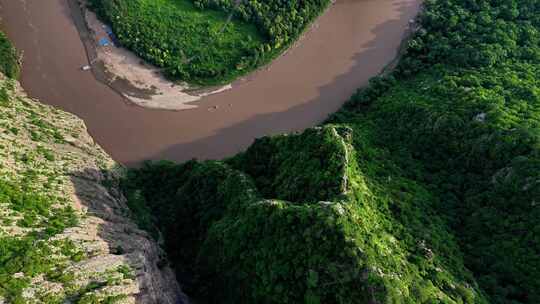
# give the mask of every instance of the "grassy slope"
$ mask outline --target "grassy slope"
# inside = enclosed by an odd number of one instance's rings
[[[73,209],[63,202],[58,194],[60,191],[59,178],[54,170],[43,170],[27,168],[29,163],[46,163],[54,160],[53,152],[39,144],[34,151],[25,151],[17,146],[18,141],[12,137],[23,137],[27,130],[20,130],[21,123],[11,123],[16,112],[20,112],[19,116],[33,115],[35,124],[27,124],[28,131],[33,133],[37,141],[63,141],[60,133],[48,128],[34,113],[30,108],[26,109],[14,101],[16,86],[15,82],[0,75],[0,128],[3,134],[0,138],[2,148],[0,168],[2,175],[0,182],[0,212],[2,220],[0,224],[0,298],[15,303],[22,303],[26,300],[22,296],[23,290],[30,286],[32,278],[39,274],[45,274],[52,277],[55,269],[57,276],[51,280],[60,283],[67,283],[68,279],[62,275],[62,271],[57,267],[64,267],[72,259],[79,259],[81,254],[70,240],[61,239],[55,242],[47,241],[52,237],[62,232],[66,227],[76,225],[78,218]],[[1,46],[0,59],[2,63],[2,72],[11,77],[18,76],[18,66],[14,49],[4,34],[0,32],[0,42]],[[37,179],[43,174],[47,175],[46,183],[40,184]],[[49,297],[45,294],[38,294],[36,298]],[[49,258],[54,252],[57,258]],[[13,277],[17,273],[22,273],[20,277]],[[17,120],[27,120],[20,116]],[[45,233],[38,233],[41,229]]]
[[[182,165],[156,164],[132,173],[125,183],[132,205],[140,210],[150,206],[154,213],[144,218],[150,223],[155,216],[164,233],[169,254],[176,263],[180,278],[193,288],[192,292],[211,300],[213,295],[238,302],[295,303],[540,303],[540,230],[538,205],[540,196],[540,89],[537,76],[540,68],[540,1],[426,0],[419,28],[394,74],[384,78],[375,78],[367,89],[359,91],[343,109],[331,117],[323,131],[311,130],[302,135],[259,140],[245,153],[225,162],[186,163]],[[343,185],[345,180],[346,191],[335,185]]]
[[[128,298],[124,291],[131,285],[136,285],[130,266],[123,262],[108,266],[105,260],[99,269],[88,269],[84,266],[90,259],[104,256],[98,244],[92,237],[92,222],[97,219],[82,210],[76,210],[75,191],[72,179],[74,174],[82,174],[84,168],[107,171],[112,168],[113,162],[89,137],[82,121],[74,116],[41,104],[25,96],[15,79],[4,77],[3,71],[14,77],[18,70],[13,48],[4,35],[0,33],[1,43],[4,51],[0,52],[0,61],[7,70],[0,71],[0,303],[27,304],[40,303],[53,304],[66,302],[84,304],[118,303]],[[83,231],[84,237],[76,235],[79,230]]]
[[[259,6],[250,3],[247,8],[242,5],[236,15],[226,27],[231,1],[221,1],[217,3],[210,1],[172,0],[161,0],[157,1],[143,0],[129,1],[125,0],[115,1],[91,0],[92,4],[101,17],[111,24],[120,41],[127,47],[143,58],[163,68],[170,78],[205,85],[230,82],[239,76],[251,71],[274,58],[296,39],[313,18],[320,14],[328,2],[327,0],[310,0],[305,3],[272,1]],[[212,7],[212,9],[201,9],[201,7]],[[282,18],[283,22],[274,22]],[[277,28],[271,24],[282,26]]]

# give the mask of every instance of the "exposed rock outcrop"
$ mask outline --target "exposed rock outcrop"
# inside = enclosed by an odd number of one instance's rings
[[[49,303],[54,300],[59,302],[110,303],[181,303],[186,301],[156,242],[132,222],[123,197],[117,188],[118,179],[123,170],[90,137],[83,122],[75,116],[42,104],[27,97],[17,82],[0,76],[0,240],[7,247],[0,251],[0,274],[8,278],[8,282],[0,280],[0,303],[9,303],[19,301],[23,303]]]

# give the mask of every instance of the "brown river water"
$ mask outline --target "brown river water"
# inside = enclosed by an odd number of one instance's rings
[[[264,70],[257,72],[246,81],[237,82],[231,90],[206,97],[197,102],[198,109],[175,112],[145,109],[127,103],[120,95],[94,78],[92,73],[80,71],[80,67],[87,64],[85,49],[72,19],[67,0],[0,0],[2,27],[24,55],[21,83],[30,96],[75,114],[84,120],[92,136],[114,159],[131,167],[147,159],[166,159],[181,161],[193,158],[204,159],[216,159],[232,155],[246,148],[255,138],[267,135],[302,130],[320,123],[343,104],[354,91],[365,84],[395,58],[410,21],[418,12],[421,0],[339,0],[318,20],[316,24],[301,40],[299,44]]]

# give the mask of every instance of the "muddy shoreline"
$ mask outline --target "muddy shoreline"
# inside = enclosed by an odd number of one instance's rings
[[[334,112],[360,87],[366,84],[370,78],[379,74],[396,56],[409,22],[419,12],[420,0],[338,0],[318,19],[317,26],[304,36],[301,43],[269,65],[266,69],[257,72],[247,81],[242,81],[231,90],[205,97],[198,101],[196,109],[178,112],[149,110],[127,103],[123,97],[96,79],[91,73],[79,69],[90,61],[79,32],[74,24],[70,4],[65,0],[34,1],[16,0],[0,0],[3,28],[19,50],[25,53],[21,82],[30,96],[73,113],[84,119],[93,138],[120,163],[133,166],[147,159],[167,159],[181,162],[193,158],[206,159],[223,158],[243,150],[257,137],[286,132],[299,131],[322,122],[330,114]]]

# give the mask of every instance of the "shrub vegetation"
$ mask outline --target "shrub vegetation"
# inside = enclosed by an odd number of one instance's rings
[[[124,299],[122,295],[98,293],[103,289],[126,283],[115,279],[122,273],[125,280],[129,273],[127,268],[108,271],[102,274],[88,273],[75,266],[96,253],[87,250],[77,238],[71,238],[68,228],[74,228],[84,221],[83,214],[72,207],[74,192],[70,192],[72,168],[78,168],[78,153],[87,161],[96,155],[89,148],[77,153],[70,144],[68,152],[64,152],[65,136],[77,137],[83,129],[76,130],[73,117],[62,112],[42,105],[22,94],[15,79],[7,78],[2,72],[15,78],[16,72],[10,73],[0,69],[0,303],[20,304],[33,303],[53,304],[64,303],[117,303]],[[3,45],[0,52],[0,67],[13,71],[19,70],[10,64],[16,65],[16,53],[4,36],[0,35]],[[87,287],[84,279],[91,275],[93,280],[102,280],[106,283],[91,282]]]
[[[6,76],[12,78],[18,78],[20,72],[19,63],[19,56],[9,40],[6,35],[2,32],[0,32],[0,72]]]
[[[303,134],[259,139],[245,152],[225,161],[189,162],[184,164],[154,163],[132,172],[124,182],[124,191],[139,198],[132,203],[147,211],[143,216],[163,232],[167,251],[191,294],[210,302],[259,303],[492,303],[532,304],[540,302],[540,101],[540,1],[493,0],[426,0],[416,29],[397,68],[391,75],[374,78],[368,87],[357,92],[342,110],[330,117],[323,127],[310,130]],[[200,2],[205,5],[225,7],[220,1]]]

